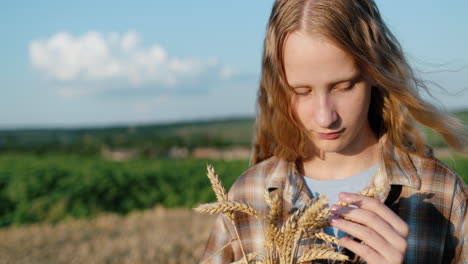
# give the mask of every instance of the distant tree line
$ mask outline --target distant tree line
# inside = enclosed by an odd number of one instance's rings
[[[0,131],[0,152],[23,152],[39,154],[50,153],[70,153],[88,155],[97,155],[104,149],[135,149],[144,156],[153,157],[165,156],[174,147],[182,147],[190,151],[200,147],[209,147],[223,149],[234,147],[250,147],[252,142],[254,126],[254,117],[221,120],[185,122],[167,124],[109,127],[104,128],[50,129],[6,130]],[[427,142],[435,148],[442,148],[447,146],[442,137],[426,127],[421,126],[421,130],[425,133]],[[453,114],[468,124],[468,111],[458,111]]]
[[[226,120],[155,125],[80,129],[53,129],[19,130],[8,130],[0,131],[0,152],[23,152],[39,154],[50,153],[70,153],[88,155],[98,155],[104,148],[111,149],[137,149],[141,153],[151,156],[165,156],[172,147],[184,147],[190,151],[198,147],[228,148],[235,146],[249,147],[251,143],[252,131],[254,122],[252,117]]]

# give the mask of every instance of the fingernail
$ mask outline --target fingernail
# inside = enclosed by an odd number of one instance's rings
[[[338,196],[341,201],[345,202],[349,202],[351,198],[350,195],[352,194],[345,192],[340,192]]]
[[[331,212],[333,213],[337,213],[337,211],[342,207],[338,205],[334,205],[330,207]]]
[[[338,217],[336,216],[332,216],[334,215],[330,216],[328,219],[328,221],[330,224],[334,224],[337,223],[338,219]]]

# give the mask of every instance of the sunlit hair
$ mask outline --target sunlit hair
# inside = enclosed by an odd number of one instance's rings
[[[371,100],[368,117],[373,132],[379,137],[386,133],[389,140],[397,147],[424,157],[426,149],[424,140],[416,125],[416,121],[440,133],[449,145],[461,152],[468,153],[468,129],[460,120],[439,110],[422,99],[419,93],[421,89],[428,91],[424,82],[415,76],[405,57],[398,41],[388,28],[382,19],[375,3],[371,0],[277,0],[274,4],[268,24],[264,45],[260,86],[258,92],[256,130],[251,163],[255,164],[273,155],[288,160],[309,159],[314,152],[314,147],[307,132],[293,111],[291,105],[293,90],[289,87],[284,70],[283,55],[285,38],[291,32],[301,30],[310,34],[318,34],[327,38],[346,51],[354,58],[356,64],[364,74],[372,79],[376,85],[372,87]]]

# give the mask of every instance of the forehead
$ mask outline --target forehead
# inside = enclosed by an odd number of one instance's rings
[[[296,31],[291,33],[286,37],[284,47],[284,55],[283,59],[286,76],[290,85],[298,83],[312,85],[324,85],[337,79],[350,77],[358,73],[358,69],[352,57],[342,49],[331,41],[324,37],[319,35],[314,35],[300,31]]]

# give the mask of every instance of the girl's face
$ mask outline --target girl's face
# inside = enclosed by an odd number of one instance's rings
[[[287,81],[294,92],[292,103],[293,108],[298,118],[309,132],[314,145],[323,152],[335,152],[345,154],[352,154],[358,152],[373,135],[367,117],[370,102],[371,84],[362,74],[351,56],[332,42],[322,36],[296,31],[287,36],[284,49],[284,64]]]

